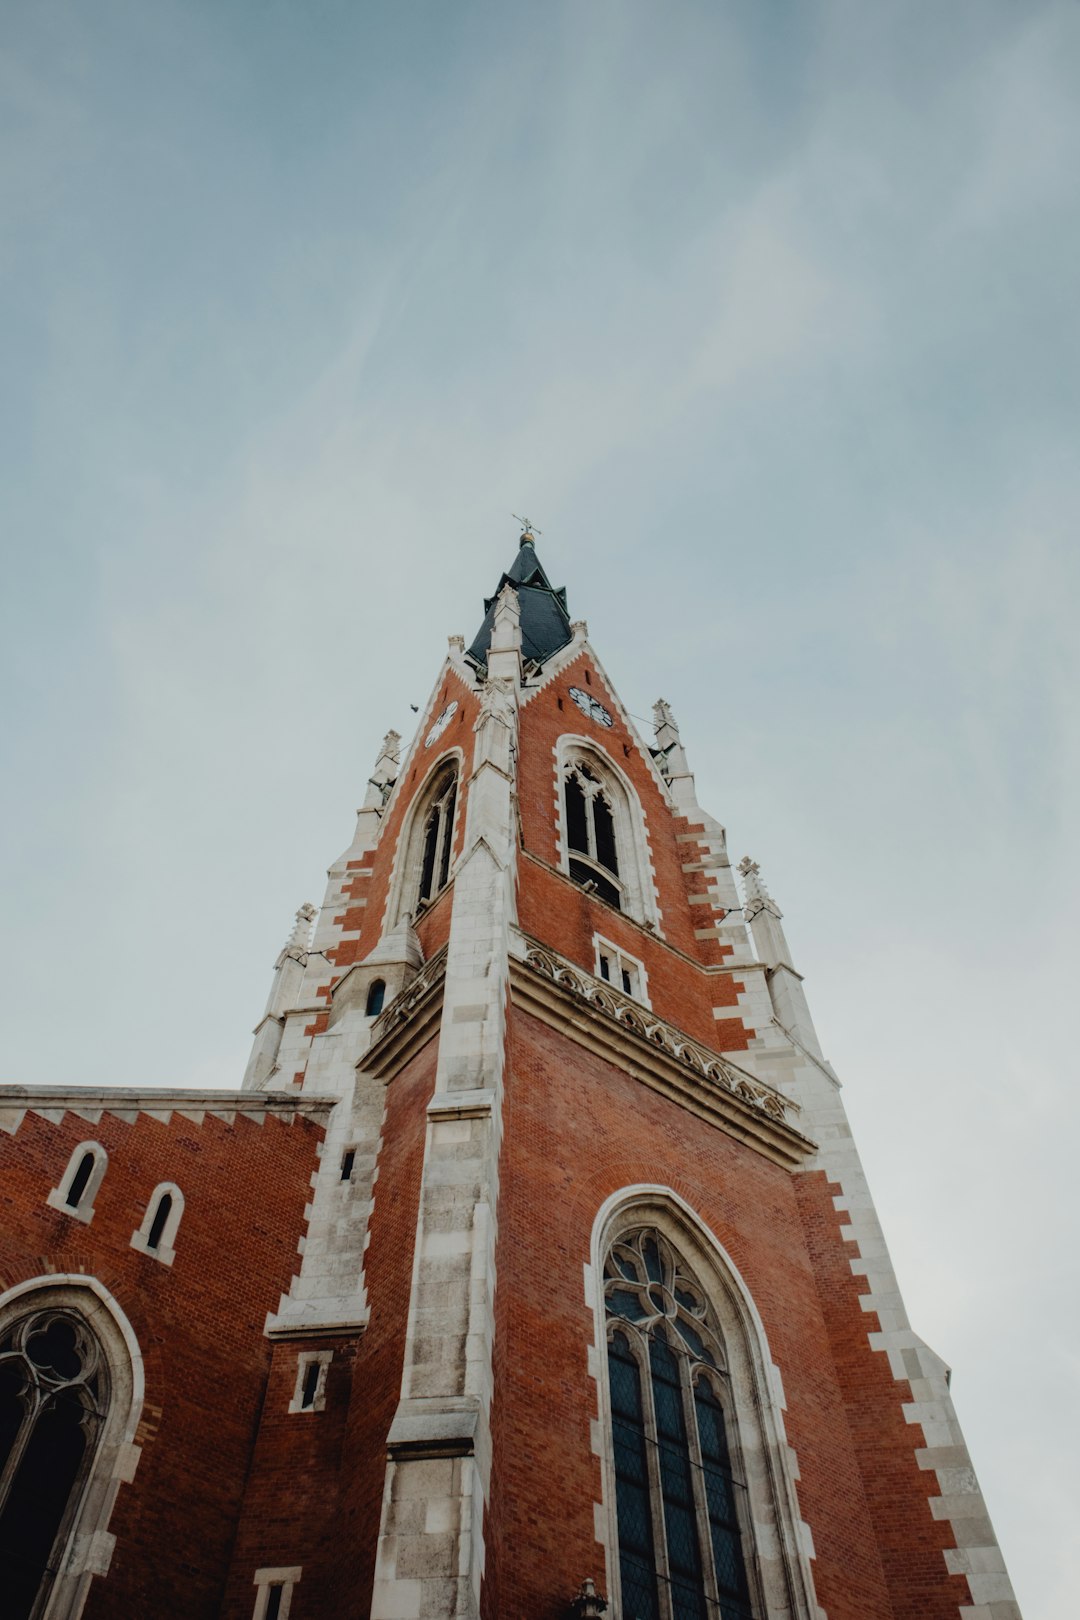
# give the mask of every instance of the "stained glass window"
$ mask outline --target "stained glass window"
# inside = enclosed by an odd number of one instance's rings
[[[754,1620],[740,1520],[742,1485],[733,1467],[726,1418],[726,1361],[721,1334],[705,1295],[667,1239],[657,1230],[641,1229],[616,1239],[608,1255],[604,1272],[622,1606],[622,1620]]]

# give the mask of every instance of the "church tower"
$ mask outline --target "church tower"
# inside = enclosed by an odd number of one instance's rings
[[[227,1613],[242,1614],[254,1579],[265,1619],[338,1614],[390,1619],[612,1615],[620,1620],[1016,1620],[1019,1614],[950,1399],[948,1369],[909,1324],[832,1070],[822,1052],[777,906],[755,861],[731,865],[724,828],[701,805],[672,707],[656,702],[653,739],[641,737],[526,528],[470,645],[454,636],[411,744],[389,732],[375,763],[351,845],[332,866],[322,911],[302,910],[278,964],[244,1089],[335,1099],[309,1209],[301,1266],[266,1324],[274,1359],[233,1555]]]
[[[454,635],[412,740],[388,732],[367,782],[352,841],[330,868],[323,906],[302,905],[278,959],[242,1086],[234,1092],[0,1087],[0,1613],[13,1620],[608,1620],[1020,1620],[950,1397],[948,1369],[910,1326],[832,1070],[822,1052],[777,906],[756,861],[731,864],[724,827],[700,805],[675,713],[658,700],[651,739],[640,735],[526,528],[470,645]]]

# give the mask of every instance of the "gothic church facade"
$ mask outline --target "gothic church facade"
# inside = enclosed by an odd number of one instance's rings
[[[1018,1620],[1018,1610],[950,1398],[947,1368],[909,1324],[832,1070],[822,1053],[776,905],[751,861],[732,871],[723,827],[701,807],[672,709],[656,704],[654,738],[643,740],[526,533],[470,647],[455,636],[410,747],[387,735],[350,846],[331,867],[323,908],[303,907],[280,958],[241,1089],[233,1092],[2,1088],[0,1098],[0,1609],[7,1620],[330,1620],[600,1616],[629,1620]]]

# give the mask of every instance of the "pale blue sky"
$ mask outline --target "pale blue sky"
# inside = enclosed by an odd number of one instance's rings
[[[1028,1620],[1072,1620],[1079,1591],[1074,1007],[1079,755],[1075,722],[1080,321],[1080,4],[1031,0],[395,5],[272,0],[8,4],[0,33],[0,455],[4,503],[3,1075],[17,1081],[236,1084],[290,918],[345,843],[380,737],[427,697],[450,632],[473,633],[527,511],[543,530],[539,553],[637,715],[662,693],[678,713],[702,794],[780,899],[826,1050],[838,1068],[917,1328],[956,1368],[956,1398]]]

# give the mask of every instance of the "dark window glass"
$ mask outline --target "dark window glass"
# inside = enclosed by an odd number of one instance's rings
[[[66,1537],[98,1435],[107,1395],[107,1382],[98,1345],[81,1321],[45,1310],[18,1323],[0,1342],[0,1580],[3,1591],[2,1612],[6,1620],[27,1620],[57,1572],[65,1550]]]
[[[427,900],[432,897],[440,821],[440,809],[436,806],[429,814],[426,827],[420,889],[420,900]]]
[[[307,1409],[313,1406],[316,1396],[320,1373],[320,1363],[313,1361],[307,1365],[304,1374],[301,1396],[301,1407]]]
[[[616,1499],[625,1618],[655,1611],[634,1606],[660,1594],[665,1620],[753,1620],[739,1519],[741,1484],[734,1478],[721,1398],[707,1369],[717,1367],[720,1344],[709,1308],[669,1242],[654,1229],[644,1228],[620,1238],[609,1252],[604,1269],[609,1341],[609,1373],[617,1486]]]
[[[605,955],[601,954],[599,958],[600,975],[605,981],[610,981],[610,963],[609,958]]]
[[[279,1620],[284,1589],[283,1583],[274,1583],[268,1587],[267,1603],[265,1610],[265,1620]]]
[[[452,847],[452,839],[454,816],[456,801],[456,782],[451,785],[450,790],[442,804],[443,826],[442,846],[439,867],[438,887],[440,891],[445,887],[448,881]]]
[[[159,1200],[150,1231],[147,1242],[149,1249],[156,1250],[160,1245],[168,1219],[171,1213],[173,1202],[171,1195],[165,1192]]]
[[[342,1157],[340,1179],[344,1182],[350,1181],[355,1163],[355,1150],[351,1148],[345,1151]]]
[[[658,1620],[659,1612],[655,1565],[648,1465],[639,1368],[624,1337],[616,1332],[609,1343],[609,1374],[611,1394],[622,1603],[625,1620]]]
[[[613,875],[618,876],[618,867],[613,820],[610,808],[602,794],[596,794],[592,804],[596,845],[596,859]]]
[[[695,1405],[706,1498],[722,1613],[736,1620],[750,1620],[749,1591],[735,1507],[735,1488],[728,1449],[722,1405],[706,1379],[701,1378],[695,1390]]]
[[[366,1002],[366,1016],[377,1016],[383,1009],[385,998],[386,986],[384,981],[376,978],[369,987]]]
[[[585,796],[580,783],[574,775],[566,778],[565,791],[568,848],[584,854],[589,853]]]
[[[453,822],[456,803],[456,773],[451,769],[440,773],[433,790],[434,800],[425,823],[420,885],[418,898],[420,902],[431,902],[448,883],[452,849]]]
[[[570,877],[582,885],[591,885],[594,893],[616,909],[621,909],[621,897],[615,885],[603,877],[597,870],[582,862],[571,857],[568,864]]]
[[[632,981],[630,972],[625,968],[621,970],[621,978],[623,991],[628,994],[632,994]]]
[[[78,1207],[85,1191],[94,1167],[95,1158],[92,1152],[87,1151],[82,1157],[70,1184],[65,1201],[68,1206],[74,1208]]]
[[[661,1337],[653,1337],[649,1350],[657,1431],[659,1469],[665,1523],[674,1620],[705,1620],[704,1592],[679,1361]]]

